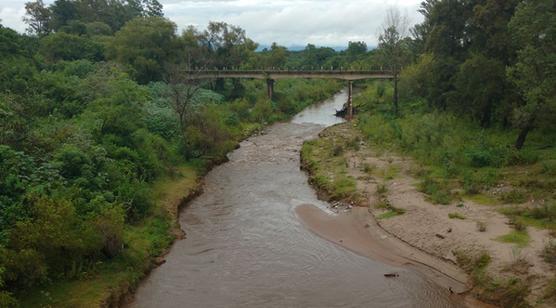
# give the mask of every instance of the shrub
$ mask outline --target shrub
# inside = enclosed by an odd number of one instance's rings
[[[487,226],[485,222],[481,221],[477,221],[476,226],[477,226],[477,230],[480,232],[486,232],[487,228]]]
[[[344,149],[342,145],[336,145],[333,147],[332,154],[334,156],[339,156],[343,154],[344,150]]]
[[[550,240],[545,246],[542,252],[542,256],[546,262],[551,264],[556,265],[556,243],[554,240]]]
[[[419,186],[420,191],[425,193],[430,196],[431,201],[437,204],[441,204],[448,205],[452,200],[452,196],[448,189],[447,190],[447,185],[442,185],[436,180],[429,176],[426,176],[421,182]]]
[[[530,238],[526,231],[515,230],[506,235],[501,236],[496,239],[497,240],[501,242],[507,243],[511,243],[515,244],[519,247],[523,247],[527,246],[530,240]]]
[[[517,204],[523,203],[527,201],[527,196],[523,191],[515,189],[512,190],[504,193],[499,197],[501,201],[506,203]]]
[[[449,213],[448,216],[450,219],[457,219],[464,220],[465,218],[466,217],[461,214],[456,212],[452,212],[454,213]]]

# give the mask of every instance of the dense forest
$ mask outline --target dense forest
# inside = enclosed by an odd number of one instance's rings
[[[204,170],[234,148],[238,141],[267,124],[286,119],[308,105],[335,93],[342,85],[333,81],[280,80],[273,101],[267,99],[263,82],[218,80],[202,83],[185,80],[179,71],[189,68],[212,68],[369,69],[381,67],[395,73],[394,84],[372,84],[356,101],[361,129],[374,139],[393,144],[412,154],[434,161],[448,177],[461,176],[471,192],[491,180],[492,169],[472,174],[455,166],[492,167],[538,162],[541,150],[547,172],[555,173],[556,89],[556,2],[552,0],[425,0],[420,7],[425,21],[410,29],[403,15],[390,11],[376,49],[369,50],[364,42],[351,42],[343,52],[310,44],[297,53],[277,44],[261,51],[241,28],[220,22],[210,23],[206,29],[189,27],[178,33],[176,24],[164,17],[161,4],[154,0],[58,0],[47,6],[40,0],[26,3],[28,33],[22,34],[0,25],[0,306],[15,306],[25,290],[62,280],[82,279],[94,274],[98,264],[123,257],[128,246],[123,234],[152,214],[152,182],[176,172],[176,166],[188,163]],[[545,184],[544,193],[554,187],[554,181]]]

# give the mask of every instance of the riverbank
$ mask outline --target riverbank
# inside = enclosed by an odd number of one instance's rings
[[[178,221],[180,208],[202,192],[203,178],[212,168],[226,161],[226,150],[232,150],[237,147],[241,141],[260,132],[264,127],[274,122],[289,119],[302,109],[331,95],[341,89],[340,84],[332,82],[312,83],[301,83],[283,82],[277,88],[277,102],[277,106],[264,109],[264,116],[258,116],[256,120],[251,119],[251,115],[260,111],[256,106],[250,109],[244,104],[240,105],[247,118],[242,118],[229,132],[228,139],[216,140],[212,146],[221,150],[197,160],[188,161],[172,168],[166,174],[148,185],[148,189],[152,206],[146,216],[139,221],[125,225],[123,232],[123,248],[121,253],[116,257],[75,269],[76,275],[70,279],[64,278],[43,284],[15,295],[23,307],[116,307],[127,302],[140,283],[152,269],[164,263],[164,257],[169,251],[176,239],[183,239],[185,235]],[[286,111],[280,109],[282,104],[289,104]],[[231,107],[224,105],[219,105],[219,111]],[[304,98],[298,98],[301,92]],[[294,95],[289,97],[284,94]]]
[[[202,183],[196,168],[191,165],[183,165],[176,168],[174,175],[163,178],[152,184],[154,204],[151,215],[135,225],[126,226],[124,233],[125,248],[122,254],[109,262],[99,263],[92,273],[84,273],[80,279],[65,281],[60,281],[29,293],[21,297],[21,307],[117,307],[137,286],[143,277],[153,268],[163,262],[161,258],[168,250],[175,238],[182,237],[177,220],[179,208],[184,205],[201,191]]]
[[[368,143],[353,122],[330,127],[319,135],[319,139],[305,143],[302,152],[302,165],[309,172],[311,182],[321,193],[321,197],[337,202],[335,210],[342,213],[340,217],[358,215],[362,207],[368,215],[365,226],[377,225],[386,233],[385,238],[393,237],[435,258],[422,262],[438,269],[446,264],[457,265],[468,273],[472,295],[486,302],[504,306],[515,306],[531,304],[544,305],[545,290],[549,288],[551,267],[546,263],[541,255],[550,236],[547,230],[525,227],[528,231],[516,231],[510,224],[509,218],[499,213],[497,207],[481,205],[471,200],[463,200],[445,205],[434,204],[427,195],[419,191],[420,183],[417,172],[419,165],[412,160]],[[517,238],[527,232],[527,241],[515,244]],[[336,242],[340,240],[329,235],[324,236]],[[444,270],[444,274],[455,276]]]

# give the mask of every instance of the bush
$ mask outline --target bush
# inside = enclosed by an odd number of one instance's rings
[[[454,213],[449,213],[448,216],[450,219],[457,219],[464,220],[465,218],[466,217],[461,214],[456,212],[452,212]]]
[[[477,230],[480,232],[486,232],[487,228],[487,226],[485,222],[481,221],[477,221],[476,226],[477,226]]]
[[[447,187],[447,184],[442,184],[437,181],[429,176],[426,176],[421,182],[419,186],[419,190],[425,193],[430,196],[431,201],[437,204],[441,204],[445,205],[449,204],[452,200],[452,196],[450,192]]]
[[[503,193],[500,197],[501,201],[506,203],[517,204],[523,203],[527,201],[527,196],[523,191],[514,189],[508,192]]]
[[[556,265],[556,243],[554,240],[550,240],[543,249],[542,256],[546,262],[551,264]]]

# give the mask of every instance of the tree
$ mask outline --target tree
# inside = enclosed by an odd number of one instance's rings
[[[393,100],[394,110],[394,114],[398,116],[399,108],[398,80],[401,68],[409,61],[407,40],[408,22],[407,16],[402,16],[399,10],[393,8],[388,10],[385,22],[382,28],[382,32],[379,37],[379,43],[378,50],[381,57],[381,61],[386,68],[393,74],[394,80],[394,95]]]
[[[193,107],[194,99],[200,88],[193,79],[189,79],[183,73],[183,68],[179,66],[173,66],[166,71],[165,78],[169,88],[167,94],[171,102],[171,106],[178,118],[181,132],[184,143],[187,143],[187,129]]]
[[[76,5],[76,1],[68,0],[56,0],[49,8],[51,12],[52,28],[53,30],[57,30],[64,26],[68,25],[69,21],[75,20],[79,18],[78,13],[78,9]]]
[[[164,15],[162,10],[163,8],[162,4],[159,1],[155,0],[143,0],[143,6],[144,16],[154,16],[163,17]]]
[[[501,62],[495,59],[488,58],[481,54],[474,54],[461,65],[458,72],[454,78],[456,104],[455,108],[462,114],[469,114],[479,119],[480,123],[482,127],[488,127],[491,123],[492,118],[497,104],[501,104],[503,100],[506,80],[505,75],[505,67]],[[460,103],[465,101],[465,104]]]
[[[37,0],[30,2],[25,3],[26,16],[22,20],[29,25],[27,30],[29,33],[41,36],[47,35],[51,30],[50,25],[51,13],[49,9],[45,6],[42,0]]]
[[[508,69],[508,75],[510,79],[517,87],[525,102],[515,110],[516,123],[520,130],[514,146],[518,149],[522,148],[529,132],[534,128],[537,123],[547,117],[552,117],[549,121],[554,121],[554,115],[556,108],[556,8],[553,0],[531,0],[520,3],[509,25],[510,30],[519,49],[516,63]]]
[[[108,45],[107,52],[107,57],[127,66],[129,73],[139,82],[144,84],[152,81],[161,80],[164,72],[164,63],[172,61],[177,52],[178,43],[176,33],[176,26],[173,22],[161,17],[139,17],[130,21],[119,31],[115,35],[113,39]]]
[[[211,61],[207,65],[219,68],[228,68],[239,67],[244,60],[252,56],[257,47],[257,44],[246,36],[245,29],[222,22],[210,22],[207,28],[201,37],[201,43],[204,45],[211,56]]]
[[[85,37],[61,32],[51,34],[41,39],[39,52],[44,56],[47,61],[54,62],[60,60],[66,60],[68,61],[82,59],[86,59],[96,61],[100,61],[103,57],[102,46],[99,44]]]
[[[346,50],[347,55],[353,59],[358,56],[365,54],[367,51],[367,46],[365,42],[361,41],[354,42],[350,41],[349,40],[348,47]]]

